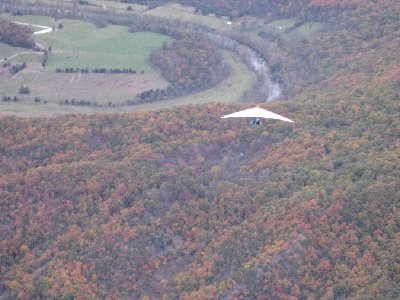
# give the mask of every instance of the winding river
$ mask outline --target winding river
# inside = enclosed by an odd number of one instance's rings
[[[281,88],[278,82],[273,81],[270,69],[265,60],[261,55],[251,48],[225,36],[214,33],[206,32],[209,39],[219,46],[224,48],[235,52],[241,57],[245,59],[245,63],[249,66],[256,72],[259,77],[259,81],[261,81],[260,89],[262,95],[267,95],[266,101],[273,100],[277,98],[281,95]]]

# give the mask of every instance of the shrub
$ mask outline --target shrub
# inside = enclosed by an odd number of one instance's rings
[[[19,94],[30,94],[30,90],[29,87],[22,85],[19,90]]]

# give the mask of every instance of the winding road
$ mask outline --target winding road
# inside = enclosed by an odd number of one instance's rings
[[[30,51],[26,51],[24,52],[20,52],[11,56],[8,57],[0,60],[0,62],[7,61],[5,60],[11,59],[17,56],[26,54],[30,54],[41,55],[42,53]]]
[[[53,28],[52,28],[48,26],[33,24],[29,23],[19,22],[13,21],[13,23],[20,25],[28,26],[32,26],[42,28],[41,30],[33,32],[33,34],[41,34],[48,33],[53,31]],[[1,59],[0,62],[3,62],[9,59],[11,59],[17,56],[26,54],[30,54],[41,55],[42,53],[35,52],[31,51],[23,51],[25,52],[20,52],[6,58]],[[41,49],[45,49],[43,46],[38,43],[35,43],[36,47],[37,47]]]
[[[42,30],[36,31],[32,33],[34,34],[41,34],[48,33],[53,31],[53,28],[52,28],[48,26],[38,25],[29,23],[19,22],[13,21],[13,23],[21,25],[30,26],[32,26],[42,28]]]

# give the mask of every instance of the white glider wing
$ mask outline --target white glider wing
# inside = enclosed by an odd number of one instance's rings
[[[220,117],[223,118],[246,117],[254,118],[258,118],[275,119],[284,121],[289,122],[293,122],[293,121],[280,115],[264,109],[259,107],[256,107],[244,110],[230,114]]]

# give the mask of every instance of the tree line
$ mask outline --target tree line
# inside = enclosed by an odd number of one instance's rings
[[[24,69],[27,66],[25,62],[24,62],[20,64],[18,64],[18,63],[11,66],[10,70],[11,75],[13,75]],[[10,66],[10,65],[11,64],[7,63],[2,66]]]
[[[67,67],[63,68],[56,68],[56,72],[59,73],[99,73],[120,74],[135,74],[139,73],[134,69],[130,68],[106,68],[98,67],[90,69],[88,67],[84,68],[76,68]],[[144,74],[144,73],[143,69],[142,71],[141,69],[140,74]]]
[[[217,16],[227,16],[231,18],[236,18],[248,15],[265,18],[295,17],[310,18],[317,20],[325,19],[327,17],[334,16],[339,11],[349,10],[363,1],[354,0],[344,3],[341,1],[309,1],[305,0],[295,1],[281,1],[277,0],[271,1],[258,0],[246,1],[226,1],[200,0],[178,0],[177,2],[183,5],[188,6],[195,7],[195,12],[205,15],[212,13]],[[152,7],[165,4],[165,1],[161,0],[112,0],[118,2],[143,4]]]
[[[79,99],[66,99],[58,103],[61,105],[84,106],[107,107],[122,107],[154,102],[172,98],[180,95],[180,93],[175,90],[171,87],[169,87],[165,89],[153,89],[147,90],[137,94],[135,98],[131,99],[128,99],[124,101],[120,101],[117,103],[110,101],[106,104],[101,104],[93,100]]]
[[[0,42],[8,44],[17,47],[30,48],[34,48],[35,44],[34,40],[32,36],[32,31],[29,27],[17,24],[2,18],[0,18]]]
[[[256,37],[236,32],[229,33],[229,37],[255,50],[266,60],[272,71],[274,77],[279,81],[283,91],[282,98],[290,98],[307,88],[318,84],[329,85],[329,73],[333,73],[343,67],[350,68],[357,73],[358,65],[356,57],[358,52],[369,48],[381,52],[382,56],[388,55],[392,58],[386,60],[387,65],[395,58],[391,53],[384,54],[384,47],[378,46],[390,42],[395,49],[398,38],[394,35],[392,41],[387,41],[384,37],[391,31],[396,33],[396,25],[398,21],[398,15],[393,9],[395,0],[388,0],[377,6],[370,6],[358,1],[349,1],[344,4],[337,1],[303,3],[294,15],[288,7],[297,7],[295,3],[289,1],[287,5],[281,7],[281,15],[273,15],[271,20],[276,17],[296,16],[301,21],[324,21],[326,25],[321,33],[316,33],[307,39],[299,39],[287,40],[275,34],[270,33]],[[0,5],[0,9],[11,11],[18,10],[23,13],[43,14],[63,18],[78,18],[86,20],[105,20],[110,23],[121,25],[130,26],[132,31],[152,31],[170,35],[177,39],[183,32],[208,31],[204,27],[188,23],[161,18],[137,15],[133,18],[129,16],[103,10],[91,11],[84,10],[76,11],[66,9],[60,10],[56,7],[48,4],[39,6],[32,3],[22,6],[15,6],[8,2]],[[265,99],[263,78],[259,77],[257,84],[245,94],[248,99]],[[375,54],[371,52],[363,57],[363,69],[367,69],[366,61]],[[369,16],[362,20],[362,26],[358,18],[361,13]],[[335,43],[335,47],[325,48],[331,43]],[[335,49],[335,53],[328,53],[331,49]],[[362,76],[369,76],[367,71]],[[374,16],[371,11],[375,12]]]
[[[22,13],[44,14],[58,18],[76,18],[91,21],[95,23],[99,21],[106,22],[118,25],[129,26],[131,32],[144,31],[156,32],[162,34],[169,35],[178,40],[183,39],[188,33],[195,32],[198,36],[203,35],[209,30],[205,27],[197,24],[164,18],[153,17],[144,15],[137,15],[133,18],[129,16],[110,11],[99,10],[95,11],[89,11],[85,10],[75,11],[67,9],[60,10],[49,4],[37,6],[33,3],[25,4]],[[200,85],[212,87],[206,84],[207,80],[215,83],[223,79],[228,70],[224,67],[216,66],[215,71],[211,69],[210,79],[206,79],[208,75],[202,75]],[[169,95],[179,95],[188,91],[188,83],[192,80],[189,76],[185,81],[187,86],[184,87],[185,84],[179,84],[179,87],[174,86],[172,90],[164,91]],[[17,8],[8,3],[3,5],[3,10],[13,11]],[[158,96],[155,98],[153,93],[147,95],[153,95],[147,100],[152,101],[159,99],[164,99],[164,94],[161,98]],[[187,51],[197,51],[197,47],[193,47]],[[172,70],[165,73],[172,74]],[[190,75],[184,71],[183,75]],[[197,88],[193,83],[192,87]],[[17,7],[20,12],[21,7]],[[212,54],[210,58],[215,57]],[[201,65],[199,70],[202,70]],[[215,78],[219,76],[221,78]]]
[[[300,90],[311,84],[316,84],[325,78],[321,73],[328,60],[324,60],[324,49],[314,49],[313,45],[317,44],[303,39],[290,41],[285,41],[278,36],[268,34],[255,38],[235,32],[231,32],[230,37],[254,49],[264,57],[273,71],[273,75],[279,80],[284,91],[283,97],[290,97],[294,95]],[[77,18],[91,21],[95,23],[102,23],[106,22],[119,25],[130,26],[132,31],[152,31],[170,35],[176,38],[183,32],[189,32],[207,30],[203,27],[185,22],[181,22],[162,18],[138,15],[133,18],[127,15],[119,14],[113,11],[97,10],[89,11],[84,9],[76,10],[65,8],[61,10],[55,5],[46,4],[36,5],[32,3],[16,6],[6,2],[0,6],[3,11],[16,11],[24,13],[42,14],[60,18]],[[279,5],[279,11],[271,11],[263,17],[272,20],[278,17],[298,17],[300,22],[313,21],[323,21],[329,23],[324,32],[332,32],[329,39],[338,39],[339,35],[335,33],[336,28],[355,27],[357,23],[350,19],[356,18],[357,13],[352,13],[363,7],[363,3],[358,1],[349,1],[344,4],[337,1],[317,2],[306,3],[302,1],[297,2],[289,1],[284,4],[273,1],[269,5]],[[380,28],[396,23],[396,17],[392,16],[393,21],[376,20],[376,24],[367,24],[363,27],[365,32],[365,37],[371,34],[367,31],[383,32]],[[247,94],[248,98],[265,99],[265,93],[260,93],[259,87],[263,85],[263,78],[259,77],[258,83]],[[240,0],[238,5],[251,6],[261,12],[263,7],[254,2],[243,3]],[[385,7],[392,5],[393,0],[383,3],[381,8],[373,7],[373,10],[386,11]],[[315,35],[310,40],[323,38],[328,39],[324,33]],[[214,5],[205,1],[195,5],[199,10],[202,5]],[[351,39],[344,41],[350,49],[353,45],[347,44]],[[389,14],[382,14],[378,12],[381,19]],[[226,5],[219,2],[215,5]],[[234,11],[233,6],[230,11]],[[342,15],[343,11],[347,13]]]
[[[225,77],[228,71],[227,67],[223,62],[221,51],[208,39],[199,33],[185,34],[180,38],[175,40],[169,44],[165,43],[161,50],[155,51],[151,54],[150,61],[160,70],[162,75],[170,84],[174,90],[182,94],[200,90],[206,89],[214,85]]]

